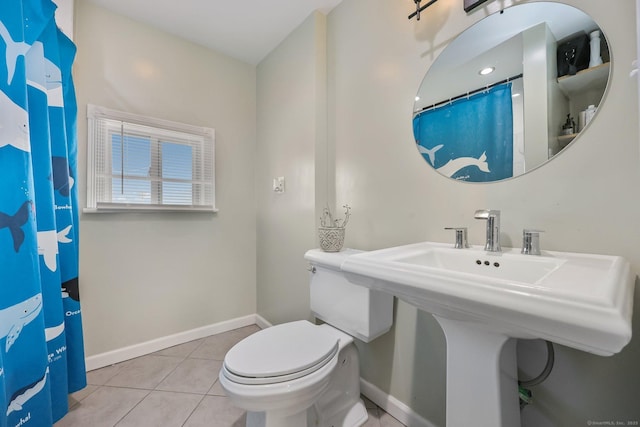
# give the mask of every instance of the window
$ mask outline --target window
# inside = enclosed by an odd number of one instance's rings
[[[88,122],[87,212],[124,210],[217,211],[215,207],[214,156],[214,130],[111,110],[89,104],[87,112]]]

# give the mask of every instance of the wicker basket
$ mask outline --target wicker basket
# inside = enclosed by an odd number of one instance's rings
[[[345,234],[345,227],[319,227],[318,230],[321,250],[328,252],[337,252],[341,250],[343,246],[344,242]]]

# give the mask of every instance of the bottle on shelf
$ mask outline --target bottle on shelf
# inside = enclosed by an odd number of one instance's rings
[[[600,35],[600,30],[596,30],[590,33],[590,57],[589,68],[594,67],[603,63],[600,52],[600,46],[601,42]]]

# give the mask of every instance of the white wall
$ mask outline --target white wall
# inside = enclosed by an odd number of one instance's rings
[[[229,58],[110,12],[85,1],[76,1],[76,40],[78,51],[74,72],[79,110],[79,176],[81,205],[85,205],[86,147],[86,104],[90,103],[128,112],[215,128],[216,134],[216,197],[219,214],[148,213],[142,214],[85,214],[81,216],[80,284],[86,352],[88,356],[249,314],[256,313],[256,243],[254,177],[255,129],[255,67]]]
[[[489,184],[471,184],[446,179],[427,166],[415,149],[410,116],[416,92],[429,65],[456,35],[497,8],[527,1],[503,0],[490,2],[468,15],[463,12],[460,0],[441,0],[422,13],[421,21],[407,21],[407,16],[415,6],[413,1],[345,0],[328,15],[327,38],[328,68],[328,145],[335,148],[336,204],[350,203],[354,210],[347,232],[347,247],[374,249],[424,240],[454,241],[444,226],[468,226],[471,244],[484,243],[484,223],[473,220],[473,212],[482,207],[502,210],[503,246],[520,246],[522,227],[544,228],[543,249],[625,255],[637,272],[640,268],[640,255],[636,235],[640,225],[638,126],[637,82],[628,78],[629,66],[636,55],[634,3],[628,0],[616,2],[616,8],[597,0],[564,0],[593,16],[610,41],[614,62],[610,87],[596,120],[574,145],[540,169],[513,180]],[[589,421],[640,420],[637,387],[640,382],[640,338],[636,338],[617,356],[603,358],[556,345],[556,365],[547,382],[533,389],[535,405],[524,410],[523,427],[584,426]],[[435,425],[445,426],[445,368],[446,348],[443,332],[430,315],[398,302],[392,331],[368,345],[359,344],[363,377],[402,401]],[[275,323],[307,315],[298,278],[279,281],[258,276],[259,308],[268,295],[294,295],[293,304],[269,304],[262,313]],[[299,268],[300,254],[292,251],[287,239],[259,242],[258,263],[271,252],[280,253],[279,268]],[[545,363],[544,343],[521,341],[519,363],[525,374],[535,375]],[[290,51],[285,58],[268,57],[265,61],[277,61],[285,68],[299,69],[309,58],[307,51]],[[294,118],[269,130],[274,135],[300,123]],[[286,156],[286,150],[270,145],[272,159]],[[259,80],[260,93],[277,82]],[[295,43],[302,35],[292,33],[287,43]],[[288,105],[280,110],[283,115],[293,111]],[[638,308],[634,328],[640,328]],[[638,290],[635,305],[640,308]],[[264,108],[258,108],[259,121]]]
[[[326,203],[326,152],[326,17],[317,11],[310,16],[257,66],[257,121],[256,182],[258,259],[257,266],[258,313],[272,322],[277,323],[309,317],[309,294],[307,264],[303,257],[306,250],[317,246],[316,219],[320,216],[316,205]],[[272,191],[272,178],[285,176],[285,193],[277,194]]]

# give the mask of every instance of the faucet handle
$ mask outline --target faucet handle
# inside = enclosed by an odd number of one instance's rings
[[[482,209],[475,211],[474,216],[475,219],[487,219],[491,217],[499,217],[500,213],[500,210]]]
[[[523,236],[521,253],[529,255],[539,255],[541,254],[539,242],[539,235],[545,230],[529,229],[523,229]]]
[[[458,249],[469,248],[467,227],[445,227],[444,230],[453,230],[456,232],[455,243],[455,248]]]

